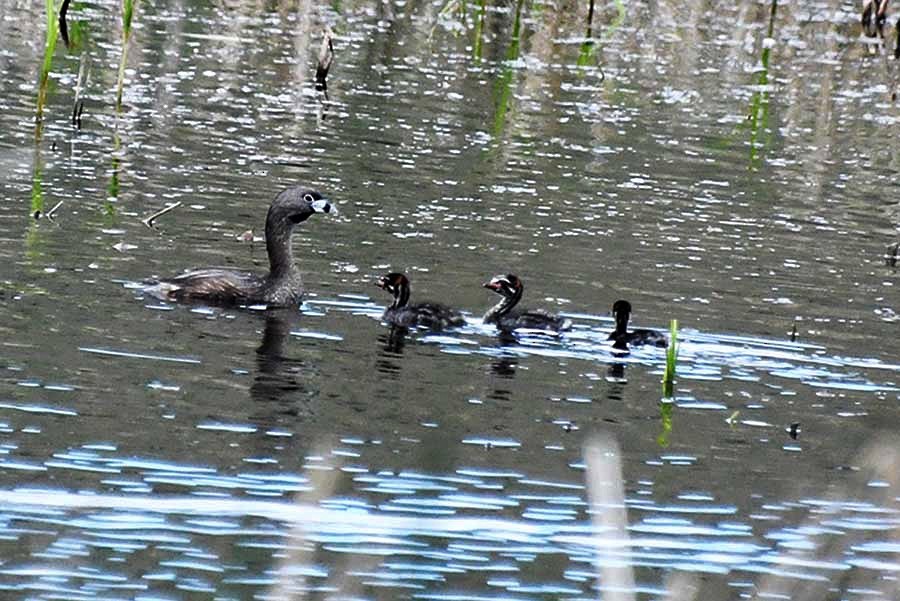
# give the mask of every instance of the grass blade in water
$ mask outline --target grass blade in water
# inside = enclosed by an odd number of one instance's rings
[[[54,0],[46,0],[45,8],[46,12],[46,24],[44,56],[40,74],[35,121],[36,121],[35,137],[36,141],[40,141],[42,131],[43,111],[46,100],[49,75],[59,33],[58,11]]]
[[[137,0],[122,0],[123,45],[120,60],[117,82],[117,88],[116,107],[117,113],[121,111],[121,103],[124,81],[125,70],[127,59],[128,42],[130,38],[132,21],[134,12],[134,5]]]
[[[678,321],[673,319],[670,323],[670,338],[666,356],[666,365],[662,383],[663,385],[663,396],[671,399],[674,395],[674,380],[676,372],[677,350],[677,341]]]

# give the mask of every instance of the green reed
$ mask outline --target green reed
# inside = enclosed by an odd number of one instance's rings
[[[770,95],[768,89],[771,48],[765,43],[761,53],[761,69],[757,82],[757,89],[752,98],[747,123],[750,130],[750,169],[757,167],[760,158],[757,152],[759,144],[760,131],[764,131],[768,128],[769,114],[769,105]],[[775,19],[777,12],[777,0],[772,0],[766,39],[771,39],[774,34]]]
[[[512,85],[515,71],[514,62],[518,59],[520,50],[522,13],[524,0],[517,0],[515,16],[509,44],[506,55],[506,61],[502,72],[495,85],[495,90],[497,98],[494,120],[493,133],[496,138],[501,134],[505,126],[506,116],[512,100]]]
[[[662,382],[664,398],[672,398],[674,395],[674,383],[676,372],[676,364],[678,352],[678,344],[677,340],[678,326],[678,321],[674,319],[670,321],[670,338],[666,353],[666,364]]]
[[[669,447],[670,439],[673,429],[673,409],[675,405],[671,400],[664,399],[659,405],[660,412],[661,430],[656,439],[657,445],[663,448]]]
[[[587,26],[585,39],[580,46],[579,53],[576,63],[578,67],[586,67],[597,63],[597,59],[598,47],[602,47],[603,43],[609,39],[623,23],[627,14],[624,2],[623,0],[614,0],[613,3],[616,9],[616,15],[613,19],[604,29],[603,36],[594,38],[593,18],[595,10],[594,4],[594,0],[589,0],[589,7],[587,19]]]
[[[43,113],[46,102],[50,71],[59,33],[58,8],[54,0],[45,0],[46,23],[44,56],[39,79],[36,113],[35,120],[36,124],[35,135],[36,141],[40,141],[42,130]]]
[[[136,0],[122,0],[122,12],[123,42],[118,73],[117,84],[116,111],[121,113],[121,103],[127,59],[128,45],[131,33],[134,10]]]
[[[44,202],[42,172],[42,162],[39,151],[36,148],[33,167],[31,196],[30,211],[35,220],[42,215],[44,207]]]
[[[479,0],[479,7],[474,36],[475,38],[475,42],[473,48],[473,54],[474,58],[480,61],[482,57],[483,49],[483,37],[486,14],[486,0]]]

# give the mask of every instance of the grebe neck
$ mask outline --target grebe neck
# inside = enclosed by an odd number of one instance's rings
[[[270,268],[269,279],[274,280],[283,280],[291,277],[296,271],[292,250],[291,238],[293,226],[282,221],[274,219],[270,211],[266,223],[266,245]]]
[[[630,312],[622,310],[616,312],[615,317],[616,324],[614,333],[618,335],[623,335],[627,333],[627,327],[629,322],[630,316]]]
[[[510,312],[514,308],[521,298],[523,290],[521,286],[511,296],[503,296],[499,302],[495,305],[484,315],[483,320],[486,323],[495,322]]]
[[[399,309],[405,307],[409,301],[410,293],[410,287],[408,282],[404,279],[397,283],[394,293],[394,300],[390,308],[393,309]]]

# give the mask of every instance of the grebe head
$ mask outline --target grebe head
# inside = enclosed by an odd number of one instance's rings
[[[405,274],[393,272],[380,277],[375,283],[375,285],[396,296],[402,288],[409,286],[409,281]]]
[[[511,298],[521,296],[523,289],[523,285],[520,279],[516,275],[510,274],[505,275],[496,275],[490,281],[483,284],[483,286],[506,298]]]
[[[632,308],[629,302],[625,300],[617,300],[613,305],[612,309],[612,313],[614,317],[621,315],[627,316],[632,312]]]
[[[303,222],[316,213],[331,213],[336,214],[336,208],[320,193],[314,190],[306,189],[299,186],[293,186],[282,191],[275,199],[270,207],[267,218],[267,222],[285,222],[295,225]]]

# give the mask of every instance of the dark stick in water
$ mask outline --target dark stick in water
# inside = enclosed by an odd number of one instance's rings
[[[60,34],[67,48],[70,46],[66,18],[66,14],[71,0],[63,0],[59,10],[58,21]]]

